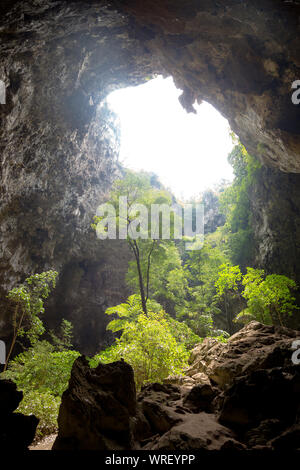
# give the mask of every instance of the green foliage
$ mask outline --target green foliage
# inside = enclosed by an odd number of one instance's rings
[[[62,351],[67,349],[72,349],[73,345],[72,343],[73,339],[73,327],[72,323],[64,319],[63,319],[60,326],[59,332],[56,334],[52,331],[50,331],[50,335],[52,344],[54,345],[56,350]]]
[[[107,326],[107,330],[109,330],[113,332],[117,332],[125,329],[128,323],[136,320],[138,316],[142,311],[141,298],[137,295],[131,295],[126,302],[113,307],[106,309],[105,314],[110,315],[117,315],[118,318],[112,319]]]
[[[227,330],[231,335],[234,331],[233,323],[234,311],[234,307],[235,303],[239,300],[240,296],[239,289],[242,278],[242,274],[240,270],[239,266],[232,266],[228,263],[220,266],[220,270],[218,274],[218,278],[215,283],[216,291],[216,298],[223,301],[224,308],[227,322]]]
[[[140,296],[135,294],[129,297],[126,302],[113,307],[108,308],[105,312],[108,315],[115,315],[119,318],[112,319],[107,326],[107,330],[114,332],[125,330],[128,325],[136,321],[139,315],[143,313],[141,300]],[[200,337],[198,336],[183,322],[178,321],[165,312],[160,304],[154,300],[149,299],[147,302],[147,306],[150,311],[162,315],[167,322],[169,330],[175,338],[177,342],[184,345],[188,349],[192,349],[196,343],[200,342]]]
[[[278,324],[283,325],[286,321],[287,317],[292,315],[299,307],[296,306],[295,299],[291,292],[297,288],[296,282],[283,275],[274,274],[265,276],[265,271],[251,268],[247,268],[247,273],[244,277],[242,282],[244,286],[243,296],[247,301],[247,308],[237,315],[236,320],[243,323],[247,323],[254,319],[266,324]]]
[[[114,182],[110,196],[109,202],[112,213],[94,217],[94,224],[91,225],[96,231],[99,237],[105,237],[105,234],[110,231],[112,223],[113,225],[112,232],[117,233],[121,231],[126,230],[128,242],[134,256],[135,262],[135,267],[138,284],[139,293],[141,297],[143,312],[147,315],[147,299],[149,298],[150,278],[151,265],[153,257],[158,249],[162,236],[162,224],[159,218],[156,227],[153,227],[151,209],[152,205],[162,205],[171,206],[172,198],[168,192],[159,188],[152,186],[151,181],[152,179],[150,175],[145,173],[136,173],[127,170],[123,179]],[[158,239],[152,239],[152,232],[157,231]],[[120,207],[120,200],[124,201],[125,206],[122,211]],[[170,224],[174,222],[174,217],[170,217]],[[172,238],[172,229],[170,235]]]
[[[228,158],[230,164],[233,166],[235,178],[233,184],[226,189],[222,194],[220,198],[220,207],[226,218],[224,230],[227,235],[227,241],[231,260],[233,264],[239,264],[243,269],[252,262],[254,250],[252,226],[251,225],[251,199],[250,201],[251,188],[255,180],[257,173],[261,167],[260,163],[248,154],[244,146],[235,140],[236,144]]]
[[[185,306],[185,301],[187,294],[188,283],[186,273],[183,268],[179,250],[174,242],[163,240],[157,245],[156,249],[152,252],[151,267],[149,275],[149,298],[154,299],[158,302],[170,313],[174,315],[179,315],[182,310]],[[136,293],[139,292],[139,281],[135,263],[130,261],[126,279],[128,284]],[[144,278],[146,277],[147,263],[147,259],[142,256],[141,263],[141,267]]]
[[[183,369],[187,364],[188,354],[183,344],[179,344],[171,332],[168,322],[163,313],[159,313],[148,311],[148,316],[140,312],[135,321],[127,322],[124,326],[122,334],[120,338],[115,340],[115,344],[102,353],[93,358],[91,364],[96,365],[100,359],[103,362],[111,362],[122,358],[132,366],[134,371],[137,388],[140,389],[143,384],[151,382],[160,382],[170,374],[174,374],[181,373]]]
[[[4,367],[4,372],[6,369],[18,337],[26,337],[32,346],[45,331],[42,320],[38,316],[44,312],[44,301],[49,295],[51,288],[54,288],[56,284],[56,279],[58,272],[51,270],[43,273],[33,275],[27,278],[24,283],[18,287],[12,289],[7,296],[14,308],[12,316],[13,336]]]
[[[170,317],[156,301],[147,300],[148,314],[143,313],[141,300],[138,295],[131,295],[126,303],[107,309],[106,314],[110,315],[114,314],[118,316],[108,324],[107,329],[114,331],[122,331],[121,337],[116,339],[114,344],[91,360],[91,365],[96,366],[100,360],[105,363],[123,359],[131,364],[134,370],[137,387],[140,388],[144,383],[161,381],[170,374],[180,373],[187,364],[188,354],[187,348],[191,348],[200,341],[199,337],[192,332],[188,326]]]
[[[67,386],[74,360],[79,356],[78,352],[70,350],[72,343],[72,326],[70,322],[63,320],[58,335],[49,332],[54,344],[39,339],[46,331],[40,316],[44,311],[44,302],[56,284],[57,272],[51,270],[46,272],[28,277],[23,284],[11,290],[8,296],[14,306],[13,323],[14,332],[12,342],[4,369],[3,376],[12,380],[17,384],[18,389],[23,391],[23,399],[17,411],[28,415],[35,414],[40,420],[37,430],[36,439],[42,438],[46,435],[57,431],[57,418],[61,395]],[[24,337],[29,341],[30,347],[9,362],[13,348],[18,337]]]
[[[57,431],[57,418],[61,395],[67,387],[70,376],[72,366],[76,358],[80,355],[78,352],[70,350],[57,351],[53,345],[46,341],[36,341],[34,345],[19,355],[10,362],[8,370],[3,374],[5,378],[13,380],[17,385],[18,389],[23,391],[24,397],[17,411],[27,415],[34,414],[40,419],[37,431],[36,438],[39,439],[50,433]]]
[[[202,250],[190,252],[186,260],[185,267],[189,283],[189,296],[188,307],[186,310],[184,318],[188,325],[201,337],[210,336],[214,337],[219,334],[215,329],[213,318],[221,312],[220,308],[219,301],[216,297],[216,289],[215,284],[218,278],[220,267],[229,261],[226,253],[225,246],[221,231],[217,230],[214,234],[207,235]]]
[[[10,362],[9,368],[5,374],[6,377],[12,379],[17,385],[19,389],[23,391],[34,390],[41,392],[49,392],[56,396],[60,396],[66,388],[70,376],[70,372],[74,361],[80,355],[78,352],[70,350],[62,351],[55,351],[54,346],[45,340],[36,342],[34,346],[20,354]]]
[[[191,329],[185,321],[180,321],[176,320],[170,316],[165,313],[166,318],[170,332],[174,337],[176,339],[177,343],[182,345],[188,350],[193,349],[197,343],[201,342],[201,338]]]
[[[29,415],[33,414],[40,420],[36,432],[35,441],[37,441],[48,435],[58,432],[57,418],[61,401],[60,397],[55,396],[48,392],[41,393],[36,390],[30,390],[24,394],[24,397],[17,410],[19,412],[25,415]]]
[[[139,208],[135,208],[136,205],[143,205],[148,211],[147,228],[144,228],[142,223],[138,226],[137,230],[140,234],[139,242],[147,242],[151,241],[151,213],[150,208],[152,204],[162,204],[171,205],[172,201],[172,197],[170,193],[163,189],[153,186],[151,182],[153,178],[150,174],[143,172],[135,172],[127,170],[123,178],[115,181],[112,186],[109,196],[108,203],[114,207],[115,211],[112,218],[116,218],[117,229],[123,227],[129,228],[130,224],[139,219],[140,212]],[[108,226],[111,221],[112,216],[108,214],[101,216],[95,216],[92,226],[98,233],[105,235],[108,229]],[[124,219],[125,215],[120,209],[120,198],[127,197],[127,203],[126,207],[127,211],[127,218]],[[129,234],[127,239],[130,239]]]
[[[24,284],[12,289],[8,294],[8,298],[15,306],[13,318],[14,335],[19,336],[26,336],[32,344],[44,333],[45,329],[39,315],[44,313],[44,301],[49,295],[51,288],[55,288],[56,282],[56,278],[58,274],[56,271],[51,270],[43,273],[33,275],[25,279]]]
[[[220,266],[220,270],[218,274],[218,278],[215,284],[217,291],[217,293],[220,297],[230,291],[233,292],[237,292],[239,283],[241,282],[242,276],[239,266],[230,266],[229,264],[225,264]]]

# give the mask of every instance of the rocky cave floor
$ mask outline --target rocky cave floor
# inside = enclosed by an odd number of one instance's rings
[[[212,339],[206,339],[192,351],[189,367],[184,377],[170,377],[162,384],[147,384],[137,395],[135,387],[133,370],[126,362],[121,361],[91,369],[85,357],[79,357],[74,363],[68,389],[63,394],[59,415],[59,432],[53,446],[53,450],[194,450],[300,450],[300,367],[292,362],[292,342],[300,336],[299,332],[285,328],[266,326],[256,322],[252,322],[231,337],[228,343],[220,343]],[[1,398],[1,417],[5,423],[5,435],[1,436],[7,446],[24,449],[31,444],[37,423],[35,416],[26,417],[13,412],[22,398],[12,382],[2,381],[0,392]],[[56,436],[52,435],[36,447],[29,448],[50,449]]]

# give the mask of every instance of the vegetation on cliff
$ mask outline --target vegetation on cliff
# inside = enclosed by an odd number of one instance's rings
[[[153,184],[153,177],[145,173],[126,172],[125,177],[115,182],[109,198],[112,209],[97,215],[92,225],[99,237],[105,238],[111,230],[117,230],[110,222],[110,218],[119,223],[123,216],[119,203],[121,196],[126,196],[126,217],[122,222],[133,257],[129,263],[126,279],[131,295],[120,304],[107,309],[105,313],[112,318],[107,327],[114,336],[113,343],[90,359],[90,365],[95,367],[100,362],[107,363],[122,359],[133,366],[137,389],[150,382],[162,382],[168,375],[183,374],[187,366],[190,350],[205,337],[211,337],[223,342],[242,325],[254,319],[268,325],[286,325],[290,316],[295,315],[299,309],[294,296],[297,287],[295,282],[282,274],[268,273],[254,266],[255,237],[252,230],[251,207],[251,191],[260,166],[246,151],[238,141],[229,157],[235,173],[233,185],[225,185],[210,194],[201,195],[208,212],[213,204],[213,222],[209,223],[202,248],[198,250],[185,251],[184,240],[175,238],[176,215],[170,217],[170,237],[162,237],[162,218],[158,223],[157,229],[158,237],[152,237],[151,224],[135,223],[136,238],[131,237],[127,229],[144,206],[147,210],[153,204],[169,206],[174,202],[174,197],[158,183]],[[40,420],[36,438],[56,431],[58,411],[62,394],[67,386],[73,362],[81,354],[72,347],[72,325],[63,318],[59,331],[47,331],[41,318],[44,308],[44,302],[55,285],[57,273],[53,270],[40,274],[35,274],[27,278],[23,284],[11,290],[8,297],[11,301],[14,333],[6,364],[4,376],[13,380],[24,394],[24,398],[18,410],[26,414],[35,414]],[[24,350],[12,359],[12,354],[16,343]],[[148,212],[144,220],[150,221]]]

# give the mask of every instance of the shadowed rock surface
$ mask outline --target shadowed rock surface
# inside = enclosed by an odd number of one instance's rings
[[[83,357],[79,357],[74,364],[68,389],[64,392],[58,418],[59,433],[52,449],[57,450],[123,450],[132,448],[132,433],[131,426],[132,418],[136,413],[136,394],[133,371],[129,365],[122,361],[106,365],[100,365],[94,369],[90,369],[87,360]]]
[[[28,446],[33,442],[36,430],[39,421],[34,415],[28,416],[14,412],[18,407],[23,397],[23,393],[18,391],[16,385],[12,382],[8,380],[0,380],[0,421],[1,425],[0,436],[0,451],[22,451],[27,450]]]
[[[132,368],[122,361],[106,365],[100,365],[95,369],[90,369],[84,358],[79,358],[74,364],[68,390],[64,393],[59,416],[59,435],[53,449],[105,449],[186,450],[190,449],[219,450],[271,449],[290,450],[300,449],[299,437],[300,397],[300,369],[291,362],[292,351],[291,346],[297,332],[283,328],[268,327],[257,322],[253,322],[231,338],[227,344],[206,340],[194,349],[191,359],[192,364],[188,372],[200,368],[207,377],[207,383],[198,385],[148,384],[138,393],[136,401]],[[208,358],[205,363],[203,355]]]
[[[57,290],[49,302],[46,325],[54,329],[62,315],[73,322],[75,327],[75,346],[87,354],[92,354],[111,339],[106,335],[104,312],[106,307],[117,303],[127,295],[124,280],[128,257],[127,246],[121,243],[100,243],[90,228],[92,217],[119,172],[117,159],[119,143],[118,125],[104,103],[106,95],[115,89],[144,83],[154,74],[172,75],[177,86],[183,90],[180,100],[185,109],[192,112],[194,100],[206,100],[228,118],[231,126],[251,153],[278,170],[298,173],[300,169],[300,106],[292,105],[291,85],[300,75],[299,19],[300,5],[296,2],[258,0],[213,2],[192,0],[189,5],[179,0],[76,1],[54,0],[25,1],[7,0],[1,4],[0,78],[6,85],[6,105],[0,105],[1,136],[0,197],[0,234],[1,336],[4,340],[10,336],[9,312],[4,295],[28,274],[54,268],[61,274]],[[262,180],[257,205],[254,198],[254,210],[258,213],[256,226],[262,255],[261,265],[278,273],[292,274],[299,281],[300,274],[294,260],[299,257],[299,175],[284,178],[270,172],[266,189]],[[282,218],[288,221],[289,241],[287,250],[282,246]],[[271,208],[269,187],[280,203]],[[288,192],[280,189],[283,179],[292,187]],[[277,213],[283,214],[280,223],[276,223]]]
[[[197,372],[202,372],[214,383],[220,388],[224,390],[233,384],[237,377],[249,375],[250,373],[259,369],[266,369],[276,367],[280,367],[284,370],[289,368],[292,364],[291,358],[292,354],[292,342],[300,336],[299,331],[281,327],[267,326],[255,321],[253,321],[229,338],[228,343],[221,343],[214,339],[207,338],[192,351],[190,359],[191,365],[185,373],[191,380]]]

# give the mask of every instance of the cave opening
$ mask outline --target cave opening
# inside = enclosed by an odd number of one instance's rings
[[[146,171],[157,175],[162,184],[171,190],[174,195],[182,201],[197,197],[204,191],[229,184],[233,179],[233,172],[227,158],[233,147],[229,123],[213,106],[206,102],[200,101],[193,104],[193,112],[188,113],[182,106],[179,99],[183,91],[175,87],[172,77],[157,76],[138,86],[120,89],[111,93],[107,97],[107,101],[110,108],[118,116],[121,132],[120,161],[123,166],[135,171]]]
[[[30,274],[39,274],[53,268],[59,272],[59,281],[47,305],[43,319],[48,330],[59,334],[62,318],[73,324],[73,350],[61,350],[61,343],[38,342],[38,356],[27,350],[26,366],[29,374],[20,373],[19,384],[25,378],[23,407],[16,416],[10,408],[22,398],[14,385],[0,380],[2,432],[0,438],[0,447],[24,450],[33,439],[39,413],[44,427],[44,399],[54,421],[43,428],[59,434],[55,449],[154,450],[203,448],[209,450],[295,450],[299,444],[299,311],[288,310],[284,324],[266,324],[262,317],[244,327],[233,340],[223,341],[205,336],[193,356],[184,378],[165,377],[167,382],[148,384],[136,402],[134,378],[127,365],[129,359],[123,354],[118,366],[99,367],[93,372],[83,356],[76,361],[57,425],[56,419],[62,388],[66,388],[75,355],[81,353],[90,357],[111,345],[105,310],[123,302],[129,294],[125,279],[130,259],[126,243],[98,243],[90,224],[99,200],[105,197],[119,173],[118,132],[104,104],[106,95],[116,89],[140,85],[156,74],[173,77],[177,89],[184,91],[179,102],[190,112],[197,100],[202,102],[198,113],[213,106],[225,116],[247,150],[262,165],[251,184],[244,186],[242,194],[249,210],[232,219],[230,223],[251,222],[251,232],[243,225],[232,239],[233,246],[248,249],[250,240],[255,242],[255,252],[250,261],[231,260],[233,264],[265,269],[265,275],[286,276],[300,285],[300,136],[299,132],[300,106],[292,101],[292,86],[300,77],[299,21],[300,7],[297,1],[232,0],[221,2],[191,1],[188,6],[182,0],[64,1],[21,2],[7,0],[1,6],[1,52],[0,80],[6,87],[6,104],[1,104],[0,279],[0,341],[9,342],[13,328],[7,294]],[[213,161],[213,174],[223,166],[205,153],[194,156],[187,147],[197,133],[193,131],[179,143],[183,128],[170,126],[172,133],[169,137],[164,126],[160,125],[161,140],[151,131],[141,112],[134,112],[150,137],[143,138],[138,160],[143,168],[153,171],[180,197],[189,197],[208,185],[208,162]],[[195,301],[186,311],[193,314],[193,305],[204,298],[199,270],[199,283],[189,283]],[[175,276],[166,279],[179,300],[194,300],[181,295]],[[224,298],[218,327],[223,331],[227,303]],[[154,156],[168,167],[165,176],[160,167],[144,167],[155,162]],[[27,379],[36,369],[43,382],[37,385]],[[222,140],[216,131],[209,140],[211,147]],[[211,229],[212,245],[218,241],[213,218]],[[151,121],[159,125],[160,111],[154,99],[156,115]],[[153,141],[164,151],[162,156],[149,145]],[[38,358],[39,368],[32,368],[31,357]],[[217,304],[204,299],[211,312]],[[133,126],[134,138],[140,135],[136,122]],[[171,150],[170,141],[177,142],[177,149]],[[174,181],[176,159],[179,177]],[[196,258],[193,269],[203,265]],[[280,391],[280,404],[273,389]],[[221,157],[226,165],[227,150]],[[158,277],[157,287],[165,286]],[[148,113],[141,99],[142,112]],[[300,307],[299,289],[295,294]],[[197,117],[186,114],[187,121]],[[166,344],[165,335],[158,346]],[[66,366],[65,355],[71,359]],[[189,188],[180,186],[183,180]]]

